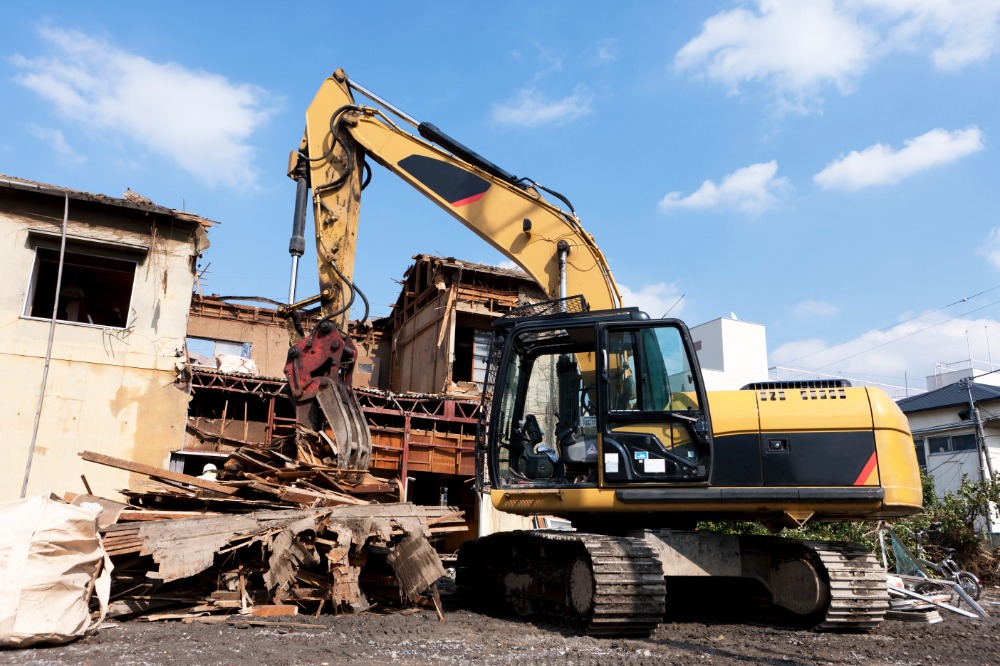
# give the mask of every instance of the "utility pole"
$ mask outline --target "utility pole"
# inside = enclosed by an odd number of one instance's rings
[[[972,378],[960,379],[960,385],[966,389],[968,396],[969,410],[970,416],[974,423],[977,446],[977,451],[979,456],[980,480],[985,482],[986,478],[984,467],[984,461],[989,473],[989,480],[993,479],[994,473],[991,459],[988,448],[985,443],[985,437],[981,422],[979,417],[979,413],[974,401],[972,393]]]

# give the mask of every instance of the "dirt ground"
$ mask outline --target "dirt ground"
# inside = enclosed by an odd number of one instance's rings
[[[312,617],[299,615],[261,620],[275,624],[255,627],[238,617],[230,620],[238,624],[185,624],[178,622],[109,622],[95,635],[64,646],[0,652],[0,664],[71,664],[105,666],[268,664],[275,665],[396,664],[403,666],[430,664],[559,664],[615,666],[629,664],[795,665],[1000,664],[1000,619],[974,620],[941,611],[945,621],[933,625],[888,620],[870,634],[842,634],[703,621],[664,622],[649,639],[598,639],[572,635],[559,627],[533,624],[520,618],[493,618],[459,608],[449,595],[445,600],[446,622],[441,623],[432,610]],[[1000,591],[991,590],[984,596],[985,608],[1000,617],[1000,606],[990,602],[1000,600]],[[306,624],[310,627],[292,627],[282,623]]]

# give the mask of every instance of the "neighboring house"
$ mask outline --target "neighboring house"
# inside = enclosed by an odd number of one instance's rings
[[[957,491],[964,477],[976,482],[988,477],[990,464],[995,471],[1000,463],[1000,387],[983,384],[973,381],[967,386],[963,380],[923,394],[900,400],[898,404],[909,420],[919,462],[934,479],[936,492],[939,496]],[[986,454],[981,456],[974,414],[970,408],[970,388],[972,401],[975,405],[982,428],[982,451]]]
[[[162,467],[181,443],[188,396],[174,385],[182,355],[197,258],[208,246],[206,234],[212,222],[197,216],[161,207],[130,191],[120,199],[0,176],[0,254],[6,278],[0,296],[0,373],[5,379],[2,391],[4,442],[0,456],[0,499],[18,498],[27,472],[27,494],[86,490],[82,474],[94,493],[108,497],[130,484],[129,473],[81,461],[76,453],[88,450]]]

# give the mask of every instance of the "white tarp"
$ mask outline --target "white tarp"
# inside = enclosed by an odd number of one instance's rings
[[[256,361],[251,359],[229,354],[220,354],[216,356],[216,368],[221,372],[229,374],[245,374],[255,376],[260,375]]]
[[[95,629],[103,620],[109,595],[111,565],[97,533],[97,517],[102,508],[96,505],[75,506],[44,496],[36,496],[20,500],[0,502],[0,593],[0,647],[26,647],[41,643],[66,643]],[[96,590],[101,608],[100,617],[92,622],[89,610],[89,599]]]

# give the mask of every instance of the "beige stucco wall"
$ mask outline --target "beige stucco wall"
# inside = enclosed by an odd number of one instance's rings
[[[69,200],[69,235],[149,247],[148,252],[133,255],[138,259],[127,329],[58,322],[27,494],[70,491],[84,492],[82,473],[96,494],[118,499],[115,490],[130,485],[130,473],[82,461],[76,453],[89,450],[158,466],[166,466],[170,451],[181,447],[188,397],[174,386],[175,368],[184,339],[194,277],[192,257],[207,244],[196,225],[115,207]],[[0,297],[0,413],[3,417],[3,445],[0,449],[0,500],[18,497],[25,472],[41,384],[50,322],[22,316],[32,268],[37,231],[60,232],[63,198],[5,193],[0,198],[0,255],[5,277]],[[103,252],[117,252],[105,245]]]

